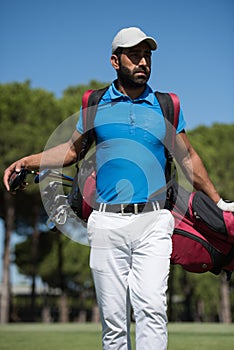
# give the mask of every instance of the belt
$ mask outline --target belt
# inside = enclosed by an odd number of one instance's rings
[[[134,214],[138,214],[144,212],[149,212],[159,210],[164,207],[165,202],[163,201],[156,201],[152,202],[141,203],[129,204],[114,204],[100,203],[98,208],[97,209],[98,211],[103,212],[107,212],[120,213],[123,215]]]

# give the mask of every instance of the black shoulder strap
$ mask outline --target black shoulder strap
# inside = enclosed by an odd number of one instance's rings
[[[174,146],[177,126],[178,126],[180,107],[180,102],[178,96],[173,93],[164,93],[156,91],[155,94],[156,98],[157,98],[163,113],[166,123],[166,135],[164,141],[165,157],[166,155],[167,162],[165,171],[166,181],[169,182],[171,178],[171,165],[173,160]]]
[[[110,86],[108,86],[101,89],[95,90],[86,90],[82,97],[82,111],[83,125],[84,133],[83,138],[82,149],[79,156],[78,161],[82,159],[85,155],[93,142],[95,140],[94,125],[94,121],[98,105],[102,97],[109,87]]]
[[[85,132],[90,130],[93,129],[93,126],[96,113],[98,105],[102,97],[109,87],[110,86],[108,86],[101,89],[95,90],[89,90],[84,93],[82,100],[82,107],[83,109],[87,108],[85,112],[84,114],[83,112],[83,123],[85,130]],[[84,100],[86,95],[88,95],[87,101]]]
[[[174,145],[174,141],[176,133],[176,129],[178,125],[179,116],[180,108],[180,104],[178,96],[174,94],[170,93],[164,93],[156,91],[155,95],[157,98],[163,113],[165,119],[167,120],[166,125],[166,131],[165,144],[168,150],[172,153],[173,153]]]

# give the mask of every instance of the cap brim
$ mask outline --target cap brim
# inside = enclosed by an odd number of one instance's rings
[[[157,45],[156,41],[152,38],[151,37],[147,37],[144,41],[146,41],[149,45],[151,49],[152,50],[156,50],[157,49]]]
[[[148,37],[144,38],[138,39],[131,41],[133,42],[128,42],[127,44],[123,44],[118,47],[126,48],[130,48],[135,46],[141,43],[142,42],[146,41],[148,44],[151,50],[153,50],[153,51],[157,49],[157,44],[155,40],[151,37]],[[114,52],[116,48],[113,48],[113,50]]]

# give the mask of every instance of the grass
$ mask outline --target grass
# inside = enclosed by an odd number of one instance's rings
[[[234,349],[234,325],[219,324],[197,323],[176,323],[169,325],[169,343],[168,350],[189,350],[187,349],[196,350],[230,350]]]
[[[77,324],[73,323],[71,324],[9,324],[0,326],[0,349],[3,350],[82,350],[101,350],[101,329],[100,325],[94,324]],[[168,350],[186,350],[190,349],[195,350],[232,350],[234,347],[234,325],[199,323],[175,323],[169,324],[169,343]],[[132,332],[132,340],[134,337],[134,326]]]

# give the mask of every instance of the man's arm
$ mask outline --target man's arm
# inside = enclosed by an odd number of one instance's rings
[[[175,157],[182,169],[187,178],[193,185],[196,190],[200,190],[207,194],[215,203],[219,202],[221,198],[216,189],[209,176],[201,159],[197,153],[192,146],[185,132],[182,132],[176,135],[175,150]]]
[[[20,159],[13,163],[5,170],[4,175],[3,181],[5,186],[8,191],[10,190],[9,185],[9,179],[11,175],[14,171],[19,172],[22,168],[26,168],[32,170],[36,170],[40,168],[50,168],[63,167],[71,165],[75,163],[81,150],[82,146],[82,135],[78,131],[74,131],[73,135],[71,137],[67,142],[54,147],[43,152],[27,156]]]

